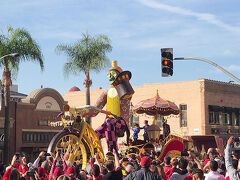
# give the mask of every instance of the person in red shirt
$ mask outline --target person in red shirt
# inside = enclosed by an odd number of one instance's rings
[[[15,155],[14,155],[11,162],[10,166],[7,167],[6,171],[3,176],[2,179],[3,180],[9,180],[10,178],[11,173],[14,168],[14,167],[16,164],[17,158],[19,158]]]
[[[20,173],[21,177],[26,177],[28,169],[26,157],[24,155],[21,159],[22,163],[20,164],[18,169]]]
[[[172,167],[171,162],[171,157],[167,156],[164,157],[164,162],[165,166],[163,167],[165,175]]]
[[[169,180],[171,177],[173,173],[173,171],[177,166],[179,164],[178,159],[174,158],[170,160],[172,161],[171,162],[172,168],[168,170],[165,174],[167,178],[167,180]]]
[[[48,180],[48,177],[44,168],[40,167],[38,167],[39,180]]]

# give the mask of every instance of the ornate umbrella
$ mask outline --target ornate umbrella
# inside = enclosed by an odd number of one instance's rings
[[[179,110],[176,104],[170,101],[163,99],[159,96],[158,91],[157,92],[156,96],[150,99],[144,100],[141,101],[134,106],[133,111],[134,113],[141,114],[146,113],[147,115],[156,116],[156,115],[167,116],[171,114],[177,115],[179,114]]]
[[[179,110],[176,104],[172,102],[161,98],[158,93],[158,89],[157,92],[156,96],[150,99],[144,100],[141,101],[134,106],[133,111],[134,113],[141,114],[146,113],[147,115],[154,116],[153,127],[151,127],[156,129],[157,125],[157,121],[160,115],[161,116],[167,116],[172,114],[177,115],[179,114]],[[160,136],[160,132],[159,130],[155,130],[150,128],[148,133],[149,137],[158,137]],[[162,120],[164,120],[163,118]]]

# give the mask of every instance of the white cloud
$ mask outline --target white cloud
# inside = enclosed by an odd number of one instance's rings
[[[233,65],[228,66],[226,69],[230,71],[238,71],[239,73],[240,69],[240,65],[236,65],[232,64]]]
[[[232,64],[228,66],[224,66],[223,68],[231,73],[235,72],[239,72],[240,70],[240,65],[239,65]],[[208,73],[213,74],[218,74],[223,73],[220,69],[216,68],[211,68],[208,72]]]
[[[160,3],[153,0],[139,0],[140,3],[151,8],[159,9],[164,10],[177,14],[189,16],[196,17],[197,19],[205,21],[211,24],[214,24],[227,30],[234,33],[240,33],[240,27],[238,27],[232,26],[223,22],[217,18],[214,14],[206,13],[200,13],[190,10],[175,6],[171,6],[166,4]]]

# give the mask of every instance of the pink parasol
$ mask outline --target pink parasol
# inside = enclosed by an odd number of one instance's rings
[[[134,106],[133,111],[134,112],[138,114],[142,114],[145,113],[148,115],[154,116],[157,115],[167,116],[171,114],[172,114],[176,115],[180,113],[179,112],[178,106],[174,103],[170,101],[162,99],[159,95],[157,90],[157,92],[156,96],[150,99],[144,100],[141,101]]]

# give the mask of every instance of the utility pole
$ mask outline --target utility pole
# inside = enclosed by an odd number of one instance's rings
[[[180,58],[174,58],[174,60],[197,60],[205,62],[210,64],[214,66],[225,73],[226,74],[234,79],[239,83],[240,83],[240,79],[235,76],[229,72],[228,71],[217,64],[213,62],[210,60],[202,58],[194,57],[182,57]]]

